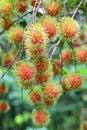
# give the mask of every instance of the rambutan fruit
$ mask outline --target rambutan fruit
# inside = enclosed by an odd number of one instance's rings
[[[40,0],[30,0],[30,3],[34,8],[35,4],[37,8],[39,1],[40,3]],[[37,3],[35,2],[37,1]]]
[[[74,90],[80,88],[80,87],[82,84],[82,79],[80,75],[76,73],[72,73],[74,74],[69,74],[63,77],[61,82],[62,84],[62,86],[65,91]]]
[[[48,16],[46,16],[44,20],[43,17],[41,21],[43,23],[41,23],[45,30],[45,31],[47,34],[49,38],[54,38],[52,37],[56,36],[57,32],[56,20]]]
[[[1,100],[0,103],[0,111],[3,112],[7,112],[10,108],[10,107],[8,102],[4,100]]]
[[[60,7],[59,3],[58,3],[55,1],[51,2],[47,5],[47,6],[46,10],[49,15],[54,16],[58,15],[60,11]]]
[[[85,33],[83,32],[81,32],[79,37],[80,39],[80,40],[84,41],[86,37]]]
[[[62,61],[66,63],[68,63],[72,62],[73,58],[73,53],[71,49],[67,49],[63,51],[62,54]]]
[[[53,64],[53,71],[55,76],[59,74],[61,70],[61,65],[62,67],[61,61],[58,59],[54,59]]]
[[[27,3],[28,5],[27,1],[23,0],[25,1],[19,0],[17,3],[18,11],[21,12],[25,12],[28,6]]]
[[[12,6],[10,1],[8,0],[5,1],[5,0],[4,1],[4,2],[1,3],[1,12],[5,15],[9,15],[12,11]]]
[[[22,61],[16,62],[13,66],[13,72],[16,78],[19,83],[19,85],[20,83],[22,87],[26,88],[31,87],[29,86],[33,83],[32,82],[34,83],[35,69],[32,64],[31,64],[26,61],[20,60]]]
[[[87,130],[87,121],[86,121],[82,123],[83,130]]]
[[[81,45],[80,41],[74,41],[73,46],[75,48],[82,46]]]
[[[68,17],[65,17],[61,18],[60,22],[58,24],[58,31],[60,36],[63,37],[71,39],[76,39],[78,36],[79,32],[79,28],[80,28],[77,22],[78,21],[76,21],[72,18]]]
[[[6,94],[7,90],[7,88],[5,84],[3,83],[1,83],[0,86],[0,95]]]
[[[48,124],[50,120],[50,116],[48,112],[49,111],[47,111],[43,109],[36,109],[34,110],[33,111],[33,121],[35,125],[39,126],[43,126]]]
[[[12,42],[19,43],[23,40],[23,31],[22,27],[18,26],[14,26],[16,27],[11,27],[8,32],[8,38],[12,40]]]
[[[7,19],[2,18],[1,20],[1,24],[2,28],[6,29],[10,27],[13,21],[13,19],[11,18],[5,18]]]
[[[43,73],[45,74],[39,74],[36,76],[36,80],[40,83],[44,83],[48,81],[50,77],[51,76],[47,73]]]
[[[41,57],[36,60],[35,59],[35,64],[36,70],[38,73],[41,72],[47,71],[48,68],[49,70],[51,63],[50,59],[47,58],[49,57],[43,56],[45,57]]]
[[[59,100],[59,96],[60,97],[62,93],[62,89],[60,87],[53,83],[49,83],[45,85],[44,89],[44,93],[43,100],[45,104],[45,105],[50,106],[54,105],[56,102],[58,98]]]
[[[10,50],[10,51],[4,54],[2,60],[2,64],[6,67],[8,67],[11,63],[15,56],[16,52],[12,50]]]
[[[24,37],[25,41],[24,40],[26,48],[26,53],[31,57],[35,58],[39,56],[41,56],[41,54],[43,54],[45,52],[46,46],[48,42],[48,38],[46,33],[44,32],[44,28],[39,24],[37,23],[35,24],[28,27],[27,26],[27,31],[26,29],[24,35],[25,39]]]
[[[70,77],[70,83],[72,88],[77,89],[82,85],[82,79],[80,75],[76,73],[74,75],[73,73]]]
[[[82,49],[77,50],[76,54],[77,60],[77,61],[82,62],[87,62],[87,49],[82,48]]]
[[[39,90],[38,89],[34,89],[30,91],[29,92],[28,94],[29,100],[32,104],[37,104],[41,102],[41,94]]]

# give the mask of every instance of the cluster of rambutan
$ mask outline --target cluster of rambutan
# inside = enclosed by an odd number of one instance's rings
[[[30,60],[29,62],[24,60],[19,61],[14,64],[13,68],[13,72],[18,82],[23,88],[28,89],[28,98],[31,103],[32,104],[38,107],[33,111],[33,121],[35,124],[35,125],[39,126],[43,125],[48,124],[50,115],[48,111],[46,110],[48,106],[50,106],[54,105],[57,101],[57,99],[61,96],[62,92],[60,85],[56,85],[53,80],[53,68],[52,63],[47,54],[47,45],[49,42],[49,38],[52,38],[56,36],[57,32],[57,27],[53,18],[52,20],[51,17],[47,17],[46,15],[45,19],[43,19],[39,22],[37,22],[28,26],[27,27],[24,33],[24,41],[25,51],[28,56]],[[59,66],[60,67],[61,65],[62,64],[57,61],[55,61],[55,65]],[[57,67],[57,74],[59,70]]]

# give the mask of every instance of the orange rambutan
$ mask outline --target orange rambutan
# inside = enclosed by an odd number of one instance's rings
[[[28,93],[30,102],[34,104],[38,104],[41,100],[41,95],[39,91],[35,89],[36,90],[33,90]]]
[[[33,81],[34,83],[35,70],[32,64],[29,63],[25,61],[21,60],[22,61],[16,62],[13,66],[13,72],[16,78],[19,83],[19,85],[20,83],[22,87],[27,88],[32,84]]]
[[[63,17],[58,24],[59,35],[60,34],[63,38],[63,36],[70,39],[78,37],[79,30],[79,26],[77,22],[78,21],[76,21],[73,19],[69,17]]]
[[[82,46],[80,45],[82,44],[78,41],[74,41],[73,46],[74,48]]]
[[[57,29],[55,21],[50,17],[46,17],[42,23],[43,28],[44,26],[45,31],[47,34],[49,38],[54,38],[52,37],[56,36],[57,32]]]
[[[1,12],[6,15],[10,14],[12,10],[12,7],[11,2],[7,1],[5,2],[3,2],[1,8]]]
[[[60,7],[59,3],[58,3],[54,1],[55,2],[50,2],[47,6],[46,10],[49,15],[54,16],[58,15],[60,11]]]
[[[17,26],[10,28],[8,35],[9,38],[13,41],[17,43],[21,42],[23,39],[23,30],[20,26]]]
[[[63,89],[66,91],[72,90],[80,88],[80,87],[82,84],[82,79],[80,75],[76,73],[72,73],[74,74],[69,74],[63,77],[61,82],[62,84]]]
[[[62,58],[63,62],[68,63],[72,62],[73,58],[73,55],[72,50],[68,49],[66,51],[65,49],[62,53]]]
[[[41,32],[37,29],[33,29],[32,32],[31,34],[30,32],[30,39],[32,44],[43,44],[44,40],[44,38]]]
[[[47,125],[48,124],[50,120],[49,121],[50,117],[49,114],[46,110],[40,109],[36,109],[38,110],[34,110],[33,113],[33,121],[35,125],[40,126]]]
[[[80,39],[80,40],[84,41],[86,37],[85,33],[83,32],[81,32],[79,37]]]
[[[71,87],[75,89],[79,88],[82,84],[82,79],[79,74],[75,73],[76,74],[72,74],[70,77],[70,81]]]
[[[50,76],[48,75],[50,74],[45,73],[47,74],[38,74],[36,77],[36,78],[39,83],[43,83],[48,81]]]
[[[86,122],[83,122],[82,126],[83,124],[83,130],[87,130],[87,120]]]
[[[77,50],[76,54],[77,58],[78,61],[81,62],[87,62],[87,50],[82,48],[82,49]]]

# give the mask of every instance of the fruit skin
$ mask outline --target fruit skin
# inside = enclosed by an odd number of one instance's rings
[[[28,26],[27,29],[24,34],[24,39],[26,40],[24,40],[26,48],[26,51],[27,55],[28,55],[34,59],[41,57],[40,56],[45,54],[46,53],[45,50],[48,42],[48,38],[46,32],[45,34],[44,28],[40,25],[42,24],[37,23],[36,24]]]
[[[10,28],[8,32],[8,37],[12,42],[19,43],[23,40],[23,31],[22,27],[21,27],[17,25],[18,26],[12,27]]]
[[[44,27],[46,34],[47,32],[48,37],[51,38],[55,37],[57,33],[57,29],[56,20],[53,18],[49,16],[47,16],[43,19],[42,17],[41,21],[41,25]]]
[[[19,0],[17,3],[18,11],[21,12],[25,12],[28,6],[26,5],[28,4],[27,1],[25,1]]]
[[[54,16],[58,15],[60,11],[60,7],[59,3],[55,2],[50,2],[47,6],[46,10],[49,15]]]
[[[62,81],[61,82],[62,86],[65,91],[75,90],[81,87],[82,83],[82,78],[78,73],[74,73],[72,74],[67,74],[66,76],[62,77]]]
[[[41,94],[40,90],[39,90],[35,88],[32,89],[32,90],[28,92],[28,98],[32,105],[33,104],[39,104],[41,101]]]
[[[64,17],[62,18],[61,18],[59,23],[58,24],[58,28],[59,36],[63,38],[70,39],[74,40],[75,39],[78,37],[80,28],[78,23],[77,22],[77,21],[72,18],[68,17]]]
[[[82,63],[87,62],[87,49],[81,48],[83,49],[80,49],[76,51],[76,55],[77,61],[81,63],[82,61]]]
[[[0,86],[0,95],[3,95],[7,93],[7,88],[5,84],[3,83],[1,83]]]
[[[2,19],[4,18],[1,19],[1,24],[2,28],[7,29],[10,27],[13,21],[13,19],[11,18]]]
[[[62,54],[62,61],[66,63],[71,63],[73,60],[73,53],[71,49],[67,49],[63,51]]]
[[[35,81],[35,70],[34,66],[30,63],[26,62],[28,61],[20,60],[22,61],[16,62],[13,66],[13,73],[15,77],[19,84],[20,85],[24,88],[26,89],[31,87],[32,83],[36,82]]]
[[[0,111],[3,112],[7,112],[10,108],[8,101],[2,100],[0,102]]]
[[[50,121],[50,116],[48,112],[49,111],[47,111],[44,109],[34,109],[33,112],[33,121],[36,126],[42,126],[47,125]]]

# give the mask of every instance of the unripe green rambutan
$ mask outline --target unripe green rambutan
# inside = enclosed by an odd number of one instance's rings
[[[77,61],[81,62],[84,63],[82,62],[87,62],[87,49],[82,48],[82,49],[77,50],[76,55]]]
[[[19,13],[20,12],[25,12],[28,7],[28,2],[25,0],[18,0],[17,5]]]
[[[72,18],[68,17],[65,17],[61,18],[59,23],[58,24],[58,31],[60,36],[63,37],[71,39],[76,39],[78,36],[79,32],[79,28],[80,28],[77,22],[78,21],[76,21]]]
[[[71,63],[73,59],[73,53],[71,49],[67,49],[63,51],[62,54],[62,61],[66,63]]]
[[[0,95],[3,95],[7,93],[7,88],[5,84],[3,83],[1,83],[0,86]]]
[[[22,87],[26,88],[30,87],[31,84],[34,83],[35,69],[32,64],[29,63],[25,61],[20,60],[22,61],[16,62],[13,66],[13,72],[16,78],[19,83],[19,85],[20,83]]]
[[[0,112],[7,112],[10,108],[8,101],[2,100],[0,102]]]
[[[39,126],[43,126],[48,124],[50,120],[50,116],[48,112],[46,110],[42,109],[35,109],[37,110],[33,110],[33,121],[35,125]]]
[[[37,104],[41,102],[41,94],[39,90],[35,88],[36,89],[34,89],[30,91],[29,91],[28,95],[29,99],[32,104]]]
[[[52,2],[50,2],[47,6],[46,10],[49,15],[54,16],[58,15],[60,11],[60,7],[59,3],[58,3],[54,1]]]
[[[20,43],[23,39],[23,31],[22,27],[18,26],[14,26],[16,27],[11,27],[8,32],[8,36],[11,41],[16,43]]]
[[[73,90],[76,89],[80,88],[80,87],[82,84],[82,79],[80,75],[76,73],[72,74],[70,74],[69,76],[69,74],[63,77],[62,80],[62,86],[65,91]]]
[[[44,20],[42,17],[41,23],[45,30],[45,31],[47,34],[49,38],[54,38],[52,37],[56,36],[57,32],[56,20],[48,16],[46,16]]]

